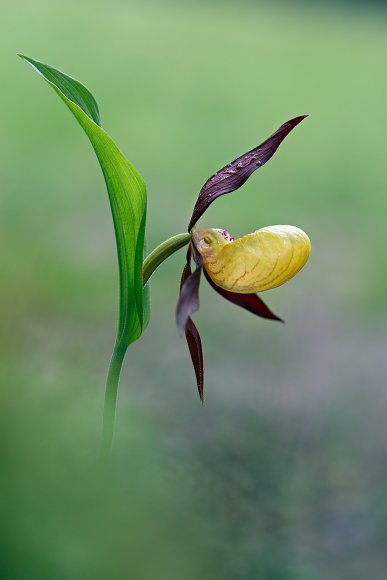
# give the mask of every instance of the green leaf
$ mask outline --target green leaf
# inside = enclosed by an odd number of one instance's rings
[[[51,85],[73,114],[89,138],[99,161],[105,180],[108,192],[115,230],[119,267],[120,289],[120,305],[117,345],[123,349],[140,337],[148,322],[149,316],[149,304],[148,287],[143,288],[142,277],[142,266],[144,255],[146,212],[146,188],[143,179],[101,127],[98,106],[93,96],[81,83],[46,64],[42,63],[24,55],[18,55],[27,62]]]

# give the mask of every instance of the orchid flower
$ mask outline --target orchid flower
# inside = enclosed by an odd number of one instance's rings
[[[195,229],[196,223],[213,201],[220,196],[240,188],[254,171],[265,164],[272,156],[288,133],[307,116],[305,115],[289,120],[259,146],[239,157],[209,178],[202,188],[196,202],[188,228],[191,237],[180,285],[180,293],[176,311],[176,318],[178,329],[181,335],[185,334],[195,372],[199,396],[203,403],[204,395],[204,371],[202,347],[200,335],[190,316],[199,309],[199,287],[202,270],[209,283],[215,291],[229,301],[261,317],[274,320],[282,320],[270,310],[256,293],[277,287],[285,283],[298,273],[308,260],[311,249],[310,239],[300,228],[287,225],[280,225],[265,227],[235,240],[230,233],[223,229],[212,228],[199,231]],[[192,259],[196,266],[193,272],[191,266]]]
[[[139,173],[120,150],[102,126],[98,105],[91,92],[77,80],[46,64],[24,55],[18,55],[25,61],[52,87],[84,130],[95,152],[104,177],[109,198],[116,239],[119,276],[119,305],[117,334],[106,382],[101,449],[101,457],[108,458],[111,448],[118,388],[121,370],[128,347],[140,338],[147,327],[150,316],[148,279],[163,261],[181,248],[188,245],[186,260],[181,281],[176,317],[180,333],[185,334],[194,367],[199,395],[203,402],[204,385],[203,356],[200,335],[190,316],[199,308],[199,284],[202,271],[215,291],[229,301],[263,318],[280,320],[264,303],[256,293],[281,285],[295,275],[307,261],[310,250],[310,242],[306,234],[294,226],[273,226],[264,228],[235,240],[227,231],[220,229],[197,230],[196,225],[210,204],[218,197],[240,188],[253,172],[268,161],[288,134],[305,116],[296,117],[283,125],[262,144],[238,158],[209,178],[200,191],[188,227],[188,232],[176,235],[163,242],[145,257],[147,195],[145,182]],[[196,269],[191,269],[192,260]]]

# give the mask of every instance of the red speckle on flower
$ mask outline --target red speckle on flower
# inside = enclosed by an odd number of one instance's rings
[[[234,237],[226,230],[218,230],[223,236],[226,240],[230,242],[234,240]]]

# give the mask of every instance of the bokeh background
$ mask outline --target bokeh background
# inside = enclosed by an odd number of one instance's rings
[[[1,26],[0,157],[1,371],[0,428],[0,577],[6,580],[198,580],[385,580],[387,561],[387,249],[386,94],[387,17],[383,2],[304,2],[204,1],[4,0]],[[215,202],[200,223],[241,235],[268,224],[291,223],[306,230],[314,243],[311,262],[295,280],[263,296],[272,309],[287,320],[286,326],[257,319],[222,300],[203,282],[197,323],[202,333],[206,366],[206,405],[199,404],[187,349],[175,330],[174,312],[184,255],[180,251],[152,277],[152,320],[145,336],[128,351],[120,388],[115,446],[108,474],[97,463],[105,376],[116,331],[118,282],[113,229],[102,176],[86,137],[54,92],[14,54],[19,51],[49,63],[83,81],[98,99],[104,126],[147,181],[149,201],[148,247],[185,229],[199,189],[208,176],[241,153],[255,146],[287,119],[302,113],[312,114],[286,140],[273,159],[238,191]]]

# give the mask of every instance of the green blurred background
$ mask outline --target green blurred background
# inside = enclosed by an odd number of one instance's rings
[[[7,0],[3,3],[0,42],[2,81],[0,116],[1,397],[0,402],[0,578],[7,580],[197,580],[382,580],[386,579],[387,505],[387,254],[386,250],[387,16],[382,6],[350,2],[159,1]],[[313,255],[306,269],[289,284],[263,296],[274,311],[286,319],[286,326],[257,319],[225,302],[203,283],[200,313],[195,317],[203,337],[206,367],[206,405],[200,406],[187,350],[175,329],[174,312],[184,252],[176,255],[152,277],[152,321],[143,339],[129,350],[121,382],[114,451],[108,475],[98,468],[97,459],[105,376],[115,335],[118,294],[114,234],[102,177],[87,138],[52,90],[15,56],[19,50],[82,80],[98,99],[104,126],[147,181],[149,201],[148,247],[184,230],[200,187],[210,174],[238,155],[259,143],[287,119],[306,112],[312,115],[289,136],[270,163],[252,177],[242,190],[214,202],[201,223],[241,235],[268,224],[289,223],[304,228],[313,241]]]

